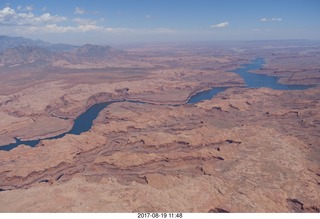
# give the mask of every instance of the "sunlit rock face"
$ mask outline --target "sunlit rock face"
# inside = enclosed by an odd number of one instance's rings
[[[295,53],[296,48],[282,46],[282,53],[276,53],[264,47],[262,43],[253,47],[241,46],[242,50],[231,49],[227,46],[207,46],[200,49],[196,46],[136,47],[119,53],[111,48],[88,45],[56,56],[56,51],[44,65],[41,61],[36,65],[25,63],[12,67],[6,66],[0,68],[0,145],[12,143],[17,139],[28,140],[48,138],[70,131],[76,118],[96,103],[116,101],[101,110],[90,129],[80,134],[66,134],[62,138],[42,140],[34,147],[20,145],[9,151],[0,150],[0,212],[306,212],[319,212],[320,154],[319,142],[320,122],[320,99],[319,79],[315,71],[320,68],[319,62],[310,61],[300,69],[298,64],[305,61],[305,52],[318,57],[320,46],[315,44],[311,49],[301,48],[304,54],[300,56]],[[242,77],[232,71],[258,57],[264,57],[265,63],[262,68],[253,71],[279,77],[281,83],[312,85],[308,90],[276,90],[269,88],[248,88]],[[214,87],[225,88],[211,99],[188,104],[191,95]],[[105,59],[76,59],[75,54],[81,50],[85,54],[118,53]],[[274,56],[281,58],[284,62],[275,62]]]

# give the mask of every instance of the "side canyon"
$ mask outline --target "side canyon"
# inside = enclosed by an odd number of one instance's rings
[[[320,64],[320,44],[300,47],[298,52],[292,45],[273,45],[271,50],[268,41],[253,44],[219,45],[157,45],[126,48],[124,52],[105,47],[108,55],[102,60],[90,60],[85,55],[95,49],[87,45],[79,49],[77,57],[67,54],[48,58],[47,62],[18,63],[4,63],[0,69],[2,77],[0,92],[0,147],[17,141],[38,141],[32,147],[22,144],[7,150],[0,150],[0,212],[217,212],[221,211],[234,212],[320,212],[320,111]],[[240,69],[258,57],[265,58],[263,66],[249,71],[276,77],[278,84],[294,86],[299,89],[274,89],[264,86],[253,88],[233,69]],[[71,130],[77,117],[96,104],[115,101],[100,111],[94,118],[92,126],[86,132],[63,134]],[[220,88],[216,95],[201,101],[190,102],[190,97],[212,88]],[[51,139],[62,134],[59,138]]]

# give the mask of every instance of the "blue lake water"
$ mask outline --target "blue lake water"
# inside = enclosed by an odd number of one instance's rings
[[[250,63],[243,65],[239,68],[234,70],[233,72],[241,76],[245,82],[247,88],[259,88],[263,87],[270,88],[276,90],[304,90],[313,86],[301,85],[287,85],[278,83],[278,77],[252,73],[250,71],[258,69],[262,67],[265,62],[263,58],[257,58]],[[203,100],[208,100],[213,98],[217,94],[227,89],[228,88],[222,87],[220,88],[212,88],[212,89],[200,92],[192,96],[188,101],[189,104],[193,104],[199,102]]]
[[[203,91],[195,94],[196,95],[191,96],[187,103],[192,104],[197,103],[203,100],[206,100],[211,99],[217,94],[226,90],[228,88],[224,87],[219,87],[217,88],[211,88],[213,89]]]
[[[259,58],[252,61],[251,63],[243,65],[242,67],[235,70],[233,72],[240,75],[244,80],[247,88],[257,88],[264,87],[271,88],[275,90],[301,90],[306,89],[312,86],[298,85],[284,85],[277,82],[278,78],[277,77],[260,74],[250,73],[249,71],[261,68],[265,62],[263,58]],[[105,108],[111,104],[115,102],[122,102],[120,101],[111,101],[109,102],[101,103],[93,105],[86,111],[78,117],[77,117],[71,130],[65,133],[52,137],[37,140],[27,141],[22,141],[15,137],[16,143],[0,146],[0,150],[8,151],[22,144],[28,145],[32,147],[36,146],[41,140],[46,140],[62,138],[67,134],[71,134],[78,135],[91,129],[93,122],[97,117],[100,112]],[[211,99],[217,94],[226,90],[226,87],[215,88],[197,93],[190,98],[187,103],[192,104],[197,103],[203,100]],[[145,103],[140,101],[128,101],[129,102]]]
[[[43,140],[48,140],[61,138],[65,136],[66,134],[70,134],[79,135],[84,132],[89,131],[92,126],[93,122],[97,117],[100,112],[101,111],[109,105],[115,102],[116,101],[113,101],[109,102],[96,104],[92,106],[86,111],[78,117],[76,119],[74,122],[73,128],[68,132],[52,137],[40,139]],[[20,139],[16,138],[15,137],[16,143],[13,143],[3,146],[0,147],[0,150],[3,150],[8,151],[20,145],[20,144],[24,144],[33,147],[38,144],[41,140],[21,141]]]
[[[265,63],[264,59],[260,58],[256,59],[252,62],[248,64],[242,65],[244,66],[233,71],[235,73],[241,76],[244,80],[248,88],[259,88],[263,87],[270,88],[276,90],[303,90],[311,87],[312,86],[302,85],[287,85],[279,83],[278,82],[278,77],[274,76],[267,76],[269,75],[251,73],[250,71],[258,69],[262,67]]]

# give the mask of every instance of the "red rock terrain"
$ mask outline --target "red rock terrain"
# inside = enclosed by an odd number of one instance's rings
[[[0,212],[219,212],[320,212],[320,135],[320,88],[316,86],[307,90],[293,91],[279,91],[263,88],[255,89],[243,88],[244,81],[237,75],[228,71],[260,54],[268,56],[269,50],[252,48],[235,54],[235,50],[217,50],[219,55],[212,57],[209,48],[193,53],[184,51],[166,56],[144,48],[131,48],[127,54],[137,52],[146,64],[145,75],[128,76],[126,68],[91,73],[91,81],[84,82],[90,70],[75,72],[68,75],[46,74],[41,82],[30,82],[18,89],[10,75],[3,79],[8,81],[0,95],[0,145],[14,141],[13,137],[31,139],[63,133],[71,128],[72,120],[94,103],[115,100],[141,100],[148,103],[119,102],[112,104],[100,112],[90,131],[77,135],[67,135],[62,138],[53,140],[43,140],[34,148],[21,145],[10,151],[0,151]],[[194,92],[216,86],[231,87],[212,99],[195,104],[183,104]],[[307,76],[320,66],[315,64],[307,71],[299,71],[300,75]],[[320,81],[316,78],[304,83],[318,85]],[[272,68],[272,62],[268,61],[262,72]],[[111,48],[105,47],[101,52],[107,52]],[[285,48],[287,58],[289,49]],[[74,63],[79,67],[82,63]],[[167,48],[161,48],[164,53]]]
[[[9,190],[0,193],[2,202],[0,207],[1,211],[45,211],[54,212],[58,211],[103,212],[164,211],[205,212],[221,209],[231,212],[318,212],[320,207],[319,180],[319,164],[320,152],[318,143],[320,119],[318,98],[320,89],[312,89],[304,91],[273,91],[269,89],[231,89],[213,99],[194,105],[186,105],[177,107],[132,103],[114,103],[100,113],[91,131],[77,136],[70,135],[58,140],[43,141],[35,148],[21,146],[8,152],[0,151],[1,161],[0,173],[2,190]]]

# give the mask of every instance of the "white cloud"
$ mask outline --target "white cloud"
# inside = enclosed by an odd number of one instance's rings
[[[97,23],[97,21],[92,19],[79,18],[75,18],[71,21],[73,21],[80,25],[96,25]]]
[[[21,27],[20,32],[31,34],[52,33],[75,33],[98,32],[102,34],[104,33],[115,34],[126,34],[141,35],[139,34],[148,35],[157,35],[161,34],[170,35],[179,33],[179,30],[172,29],[168,28],[143,29],[125,28],[118,28],[101,26],[93,24],[84,24],[82,25],[80,24],[76,26],[62,26],[55,24],[47,24],[49,25],[41,26],[27,26]]]
[[[212,28],[223,28],[229,26],[229,22],[227,21],[224,22],[216,24],[209,26]]]
[[[5,7],[4,9],[0,10],[0,18],[3,17],[11,15],[14,15],[15,13],[15,11],[9,7]]]
[[[38,23],[58,23],[66,20],[66,18],[65,17],[61,17],[56,15],[54,16],[50,15],[50,13],[45,13],[38,17],[34,17],[34,20]]]
[[[19,35],[26,35],[30,34],[32,35],[45,34],[53,35],[51,34],[74,33],[84,33],[107,34],[115,36],[119,36],[130,35],[134,36],[147,35],[172,35],[181,33],[181,30],[166,28],[155,28],[151,29],[137,28],[109,27],[99,24],[105,20],[103,18],[97,19],[89,19],[80,17],[68,18],[43,12],[39,15],[34,14],[30,11],[26,11],[24,7],[19,7],[20,10],[12,8],[8,6],[0,10],[0,32],[5,33],[15,33]],[[91,13],[79,8],[78,9],[77,13]],[[146,15],[146,19],[151,18],[151,15]],[[65,21],[70,21],[67,23],[62,23]]]
[[[85,14],[86,12],[83,8],[77,7],[76,7],[74,11],[75,14]]]
[[[115,33],[115,34],[119,33],[123,34],[121,33],[126,33],[130,32],[132,33],[136,31],[134,29],[126,28],[114,28],[108,27],[104,29],[105,32],[110,33]]]
[[[17,8],[17,10],[21,11],[25,11],[30,12],[33,10],[33,6],[27,6],[23,8],[21,5],[18,5]],[[8,7],[10,7],[9,5]]]
[[[70,26],[60,26],[56,24],[49,24],[42,27],[35,26],[31,27],[28,27],[25,31],[25,32],[32,33],[66,33],[75,32],[73,33],[81,32],[100,31],[105,29],[105,28],[100,26],[94,25],[89,25],[91,24],[86,25]]]
[[[31,12],[33,9],[33,7],[31,6],[27,6],[26,5],[25,10]]]
[[[260,21],[263,22],[277,22],[278,20],[278,22],[283,20],[281,19],[283,18],[261,18]]]
[[[46,13],[39,16],[37,16],[30,12],[26,13],[18,13],[13,9],[9,7],[5,7],[4,9],[0,10],[0,25],[22,26],[24,25],[28,26],[29,25],[39,25],[53,23],[57,23],[68,20],[66,19],[68,18],[55,15],[51,15],[50,13]]]

